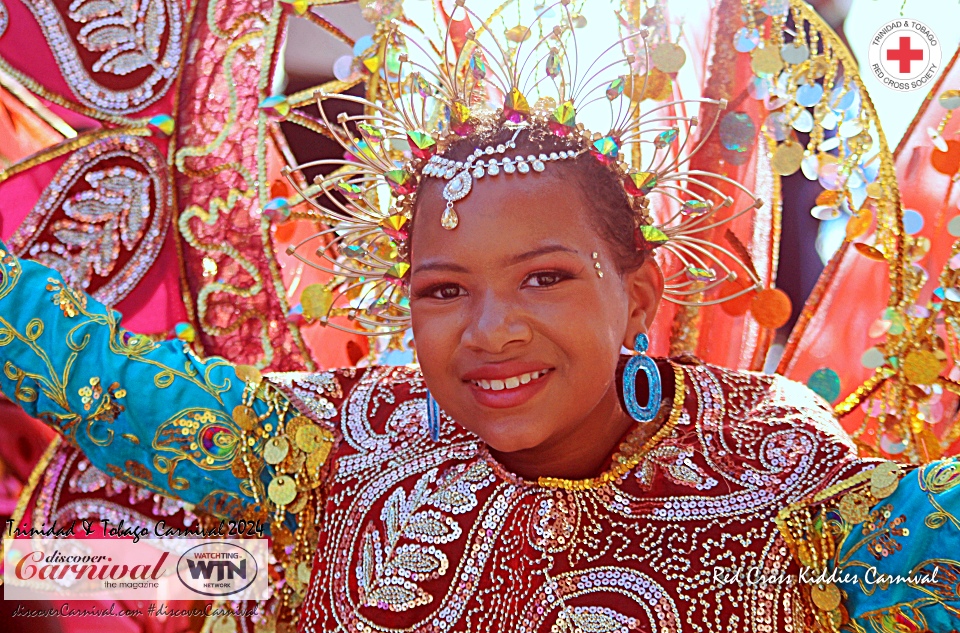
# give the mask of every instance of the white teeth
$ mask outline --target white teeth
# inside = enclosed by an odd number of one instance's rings
[[[531,372],[512,377],[502,380],[475,380],[471,382],[482,389],[497,391],[516,388],[523,384],[527,384],[533,380],[535,380],[546,374],[550,370],[542,370]]]

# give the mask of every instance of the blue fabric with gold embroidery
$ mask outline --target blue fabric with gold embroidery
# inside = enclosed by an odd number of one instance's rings
[[[120,315],[87,296],[69,290],[58,273],[33,262],[19,260],[0,244],[0,391],[30,414],[55,427],[86,454],[91,462],[107,473],[164,494],[180,498],[216,515],[229,516],[262,500],[262,487],[232,474],[231,467],[239,448],[240,430],[231,414],[243,401],[245,383],[236,376],[234,366],[220,358],[200,359],[181,340],[157,343],[129,332],[120,327]],[[274,407],[263,400],[249,398],[262,426],[276,427]]]
[[[905,633],[915,631],[947,632],[960,629],[960,520],[954,513],[960,505],[960,459],[952,458],[933,462],[909,471],[901,480],[895,491],[870,509],[870,519],[854,526],[838,545],[838,564],[832,567],[838,586],[846,592],[845,607],[860,629],[849,623],[843,630]]]

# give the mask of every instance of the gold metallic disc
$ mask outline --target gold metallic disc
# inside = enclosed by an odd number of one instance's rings
[[[771,159],[771,164],[774,171],[781,176],[788,176],[794,173],[800,168],[804,155],[804,146],[797,142],[784,142],[777,147]]]
[[[264,447],[263,454],[263,458],[266,463],[273,465],[280,464],[288,454],[290,449],[290,445],[288,441],[285,437],[274,437],[269,440]]]
[[[871,486],[880,489],[885,488],[890,485],[899,481],[899,474],[901,469],[900,465],[895,462],[887,461],[876,466],[871,472]]]
[[[238,365],[234,367],[237,377],[245,382],[248,382],[257,385],[262,381],[262,374],[257,368],[249,365]]]
[[[841,597],[840,590],[832,583],[828,583],[822,586],[814,585],[811,589],[811,594],[813,601],[818,608],[824,611],[831,611],[841,605]]]
[[[236,424],[246,431],[252,431],[259,426],[259,421],[256,412],[251,408],[244,405],[237,405],[232,412],[232,418]]]
[[[765,47],[755,49],[752,54],[752,68],[755,74],[760,75],[772,75],[777,73],[782,69],[784,64],[779,51],[770,45]]]
[[[842,497],[839,503],[838,509],[842,518],[848,523],[853,524],[859,524],[869,519],[869,505],[867,499],[858,493],[848,493]]]
[[[306,453],[312,453],[319,449],[322,441],[322,430],[317,425],[306,425],[301,427],[296,431],[295,441],[298,447]]]
[[[654,66],[662,72],[670,74],[678,72],[683,66],[686,60],[686,54],[682,47],[676,44],[666,42],[660,44],[657,48],[653,50],[650,56]]]
[[[268,490],[268,495],[272,502],[279,506],[285,506],[294,500],[297,494],[296,484],[293,478],[285,475],[282,475],[273,479],[269,485]]]
[[[942,368],[942,363],[932,351],[920,349],[909,352],[903,362],[903,370],[906,377],[912,384],[921,385],[929,385],[936,381],[940,375]]]

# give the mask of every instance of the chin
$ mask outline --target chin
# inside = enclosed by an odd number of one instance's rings
[[[541,437],[516,425],[508,425],[493,427],[486,425],[471,429],[494,451],[500,453],[514,453],[535,448],[544,442],[546,438]]]

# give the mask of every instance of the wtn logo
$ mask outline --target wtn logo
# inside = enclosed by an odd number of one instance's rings
[[[239,594],[253,585],[260,575],[265,583],[266,576],[258,573],[262,561],[266,561],[267,555],[264,547],[260,543],[260,559],[242,546],[228,542],[206,542],[188,549],[180,558],[177,565],[177,575],[182,584],[195,593],[208,596],[219,597]]]
[[[245,559],[240,561],[239,565],[231,561],[193,560],[186,560],[191,577],[195,580],[201,579],[221,581],[225,578],[232,581],[237,575],[240,579],[247,580],[247,560]],[[216,578],[212,577],[216,571]]]

